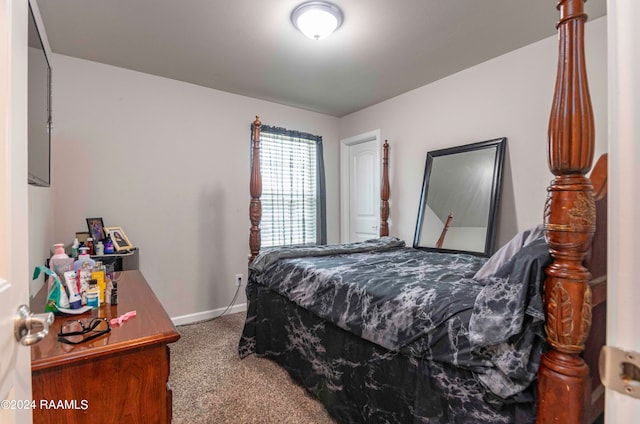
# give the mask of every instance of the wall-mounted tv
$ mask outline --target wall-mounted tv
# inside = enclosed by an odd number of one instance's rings
[[[51,115],[51,68],[31,5],[29,5],[28,42],[29,47],[28,52],[28,180],[29,184],[46,187],[50,187],[50,166],[51,126],[52,122]]]

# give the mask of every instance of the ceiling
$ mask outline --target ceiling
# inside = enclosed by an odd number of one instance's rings
[[[292,26],[290,13],[302,0],[37,0],[52,52],[103,63],[340,117],[419,87],[492,58],[555,34],[555,23],[558,18],[554,0],[331,0],[344,11],[344,21],[341,27],[327,39],[317,41],[306,38]],[[606,0],[589,0],[584,7],[592,20],[606,14]]]

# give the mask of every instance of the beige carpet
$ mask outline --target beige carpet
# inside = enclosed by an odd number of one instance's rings
[[[267,424],[334,423],[321,404],[314,399],[301,387],[292,381],[287,372],[271,361],[251,355],[243,360],[238,359],[237,347],[244,320],[245,313],[237,313],[211,321],[177,327],[182,337],[179,341],[170,345],[171,357],[171,372],[169,380],[173,391],[173,422],[179,424],[190,423],[256,423]]]

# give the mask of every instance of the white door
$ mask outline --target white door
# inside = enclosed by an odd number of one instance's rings
[[[640,48],[638,44],[640,29],[637,23],[640,18],[640,8],[637,0],[610,0],[607,4],[609,103],[608,234],[607,345],[627,351],[640,352],[640,327],[638,323],[638,305],[640,301],[640,286],[638,282],[638,240],[640,236],[640,189],[637,182],[640,178],[638,163],[640,159],[640,121],[640,85],[637,78],[640,73]],[[611,390],[606,390],[605,421],[609,423],[637,423],[640,415],[640,399]],[[637,392],[637,380],[628,385]]]
[[[19,344],[14,337],[14,318],[19,305],[28,303],[29,274],[28,269],[28,238],[27,139],[27,32],[28,0],[0,0],[0,284],[0,403],[0,423],[31,423],[31,410],[23,402],[31,399],[30,348]]]
[[[379,237],[380,205],[380,143],[379,130],[342,140],[342,195],[342,242],[357,242]]]

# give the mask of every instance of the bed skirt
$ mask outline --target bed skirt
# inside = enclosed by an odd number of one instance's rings
[[[275,361],[288,371],[292,378],[322,402],[328,411],[339,423],[527,423],[535,421],[535,406],[533,388],[522,393],[517,401],[506,402],[487,393],[469,370],[391,351],[356,336],[316,316],[269,289],[251,282],[247,286],[248,309],[245,325],[239,346],[240,357],[244,357],[252,353]]]

